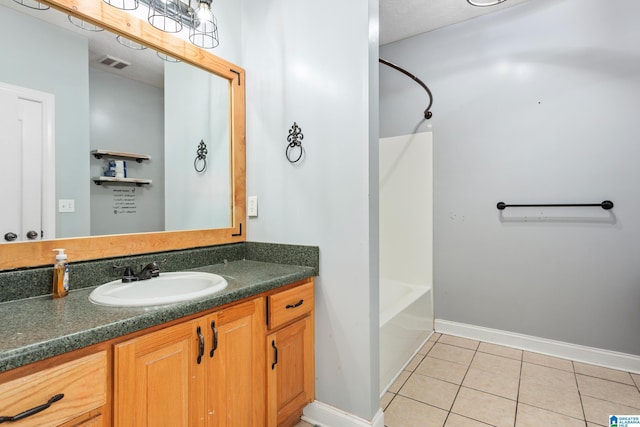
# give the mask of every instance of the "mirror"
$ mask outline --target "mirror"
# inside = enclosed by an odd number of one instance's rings
[[[195,177],[195,181],[183,183],[187,188],[166,188],[166,206],[175,208],[171,214],[168,208],[164,213],[170,230],[190,230],[127,234],[137,229],[91,231],[92,234],[119,233],[111,236],[66,238],[49,241],[0,244],[0,269],[49,264],[51,256],[49,250],[57,246],[65,247],[72,261],[128,254],[150,252],[243,241],[245,236],[241,229],[245,214],[244,193],[245,156],[244,151],[244,70],[172,35],[155,29],[145,21],[97,0],[85,1],[80,5],[76,2],[64,0],[46,2],[63,13],[71,15],[177,59],[180,63],[165,64],[166,75],[179,76],[172,81],[166,77],[165,106],[180,107],[165,111],[165,117],[186,114],[172,125],[168,118],[165,123],[167,135],[174,135],[174,151],[167,150],[165,165],[161,173],[173,176],[177,179],[163,179],[167,186],[174,186],[187,175]],[[87,182],[92,194],[92,210],[97,210],[97,215],[115,211],[115,202],[134,203],[133,211],[142,206],[140,199],[150,193],[142,186],[96,186],[89,178],[101,174],[105,159],[89,159],[89,148],[134,152],[142,151],[128,147],[132,144],[119,135],[106,136],[107,130],[118,130],[121,126],[106,125],[99,133],[90,136],[92,146],[81,149],[68,150],[67,155],[79,164],[90,164],[79,178],[72,178],[71,167],[64,168],[61,180],[69,179],[69,188]],[[197,192],[204,188],[198,180],[201,176],[193,168],[199,142],[206,138],[231,142],[226,144],[207,144],[207,170],[217,183],[227,183],[203,195]],[[184,220],[195,208],[183,209],[189,200],[210,206],[209,199],[219,197],[227,200],[220,204],[218,224],[209,224],[190,217],[191,224],[184,225],[174,219]],[[216,83],[208,77],[204,77],[206,91],[213,93],[218,104],[214,105],[208,101],[199,101],[196,95],[203,91],[201,85],[185,84],[210,73],[216,74]],[[152,155],[150,161],[127,160],[127,175],[143,176],[154,159]],[[189,159],[190,175],[183,170],[171,171],[179,155]],[[133,123],[130,129],[144,132],[133,140],[142,139],[152,126],[137,126]],[[93,209],[95,194],[103,195],[102,205],[96,202],[97,209]],[[222,114],[211,114],[212,109],[220,108],[220,104],[227,106]],[[56,199],[66,198],[59,184]],[[47,39],[34,37],[39,44],[47,45]],[[98,129],[96,118],[92,117],[92,127]],[[188,201],[172,198],[177,195],[186,197]],[[19,49],[26,49],[19,43],[14,41]],[[204,216],[211,218],[212,214],[206,211]],[[69,90],[73,91],[75,86],[72,81]],[[96,222],[92,211],[91,223]],[[197,128],[204,124],[204,131]],[[118,147],[117,141],[125,143]],[[112,113],[104,116],[110,119]]]

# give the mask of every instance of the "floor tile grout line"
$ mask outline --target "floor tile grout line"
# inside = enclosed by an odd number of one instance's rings
[[[447,423],[447,421],[451,413],[451,411],[454,405],[461,387],[461,385],[458,385],[458,390],[457,390],[453,400],[452,401],[450,409],[448,410],[444,420],[443,423],[442,427],[444,427]],[[443,334],[441,334],[431,347],[425,356],[425,360],[428,355],[432,351],[435,346],[436,343],[438,343]],[[439,360],[444,360],[442,359],[441,359],[435,358]],[[466,376],[466,372],[465,370],[465,374]]]
[[[462,386],[471,366],[471,364],[477,352],[477,349],[473,356],[461,380],[455,395],[451,404],[451,406],[445,419],[443,426],[447,424],[446,423],[448,419],[451,414],[456,401],[462,388]]]
[[[578,372],[575,372],[576,377],[578,375],[585,377],[597,379],[599,380],[612,382],[618,384],[625,385],[634,388],[638,389],[638,388],[635,384],[631,384],[619,381],[614,380],[609,378],[604,378],[596,376]],[[626,372],[624,371],[619,371],[622,372]]]
[[[574,380],[576,385],[577,393],[578,391],[578,396],[580,400],[580,404],[584,421],[586,427],[588,422],[586,415],[586,413],[583,401],[582,393],[580,389],[575,368],[575,364],[572,360],[571,363],[574,373]]]
[[[523,360],[523,363],[526,363],[551,369],[558,371],[575,374],[575,372],[573,371],[569,371],[559,368],[556,367],[530,361],[527,361]],[[568,361],[571,362],[573,361]]]
[[[518,390],[516,394],[516,405],[514,417],[514,426],[516,425],[518,417],[518,409],[520,405],[520,390],[522,382],[522,374],[524,363],[524,351],[521,352],[520,361],[520,371],[518,379]]]
[[[577,418],[574,416],[554,410],[539,406],[535,405],[536,404],[522,402],[518,401],[518,404],[520,404],[541,410],[545,412],[547,412],[565,417],[570,418],[574,420],[580,421],[584,421],[586,423],[586,419]]]
[[[401,397],[430,407],[449,413],[450,411],[447,410],[437,406],[430,403],[424,402],[418,399],[413,397],[400,394],[397,394]]]
[[[619,401],[616,401],[605,399],[601,397],[588,395],[589,394],[584,394],[584,396],[589,398],[595,400],[612,404],[620,405],[624,406],[640,411],[640,407],[636,407]],[[580,396],[582,396],[582,392],[581,394],[579,390]]]
[[[623,386],[627,386],[633,389],[637,389],[637,387],[632,386],[628,384],[602,378],[589,376],[583,374],[575,373],[576,385],[578,389],[579,394],[582,404],[582,399],[583,393],[580,389],[578,381],[578,375],[599,380],[616,384]],[[595,396],[588,394],[584,394],[584,396],[593,399],[600,401],[605,402],[622,405],[639,410],[640,412],[640,404],[636,406],[618,401],[611,400],[604,398],[600,396]],[[584,404],[583,406],[583,413],[584,411]],[[638,391],[638,392],[640,396],[640,391]],[[586,420],[586,414],[585,417]]]

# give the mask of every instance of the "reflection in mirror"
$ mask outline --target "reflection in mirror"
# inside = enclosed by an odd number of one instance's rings
[[[0,270],[47,265],[51,263],[51,251],[55,248],[66,248],[71,262],[240,242],[247,240],[242,226],[246,218],[245,86],[244,69],[197,47],[181,38],[157,30],[144,20],[112,7],[100,0],[42,0],[45,4],[88,23],[110,30],[119,35],[157,50],[162,54],[216,75],[226,81],[229,101],[228,109],[230,141],[231,209],[230,227],[217,228],[79,237],[0,244]],[[72,106],[77,86],[84,88],[89,82],[88,70],[75,73],[67,68],[67,61],[78,61],[71,53],[57,47],[78,43],[77,37],[63,34],[57,39],[44,37],[40,30],[45,24],[17,28],[3,20],[9,29],[10,38],[0,37],[0,48],[3,55],[3,64],[0,73],[4,71],[7,57],[17,58],[21,55],[32,61],[21,65],[20,79],[31,77],[40,85],[56,80],[60,90],[56,95],[55,109]],[[85,197],[76,203],[74,191],[89,192],[90,179],[88,155],[89,145],[87,138],[89,124],[79,119],[87,119],[83,117],[74,117],[78,121],[60,124],[56,118],[55,141],[85,141],[81,148],[58,149],[52,157],[56,158],[56,169],[60,171],[60,161],[65,160],[70,173],[58,173],[57,178],[55,196],[58,200],[48,203],[50,207],[84,213],[89,212],[89,199]],[[51,54],[44,52],[41,59],[28,54],[42,46],[50,48]],[[51,228],[61,228],[65,218],[72,223],[76,215],[58,216],[58,224]],[[77,173],[81,169],[82,180],[74,180]],[[54,135],[53,126],[50,131],[43,136]],[[41,162],[42,168],[54,163]],[[39,65],[47,71],[38,73]],[[46,102],[42,111],[47,113]],[[30,159],[37,165],[40,160]],[[85,219],[77,216],[78,222]],[[88,97],[83,101],[88,104]]]
[[[232,226],[232,190],[229,80],[212,74],[183,62],[171,63],[164,61],[151,49],[132,49],[117,41],[116,36],[105,31],[97,33],[80,30],[70,24],[66,14],[54,10],[32,11],[10,0],[0,0],[0,49],[4,63],[0,70],[0,83],[53,95],[53,139],[56,154],[48,161],[55,162],[54,194],[45,195],[54,217],[48,227],[46,223],[15,230],[20,239],[26,239],[27,231],[43,229],[42,238],[58,238],[178,230],[225,228]],[[147,180],[152,184],[121,183],[96,185],[92,178],[109,175],[109,160],[127,162],[119,177]],[[116,156],[96,158],[89,154],[92,149],[144,154],[150,158],[141,162]],[[207,145],[207,169],[202,172],[195,171],[194,164],[200,140]],[[15,37],[24,33],[29,37]]]

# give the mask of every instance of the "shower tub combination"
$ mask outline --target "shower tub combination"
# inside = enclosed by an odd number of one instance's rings
[[[430,284],[417,285],[381,278],[380,283],[380,375],[381,394],[386,391],[398,375],[431,335],[433,330],[432,291]]]
[[[433,314],[432,291],[433,278],[432,185],[432,134],[428,132],[380,139],[380,347],[380,392],[384,393],[433,332]]]

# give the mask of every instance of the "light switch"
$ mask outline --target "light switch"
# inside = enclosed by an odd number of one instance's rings
[[[247,206],[247,215],[250,217],[257,217],[258,215],[258,203],[257,196],[250,196],[248,197]]]
[[[75,200],[71,199],[59,199],[58,202],[59,204],[58,211],[62,213],[63,212],[75,212]]]

